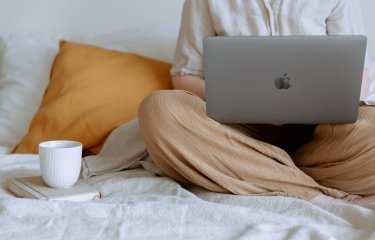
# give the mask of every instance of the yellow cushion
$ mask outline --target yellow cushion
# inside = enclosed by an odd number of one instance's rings
[[[88,150],[95,154],[99,151],[101,146],[112,130],[120,125],[129,121],[137,116],[137,108],[142,99],[152,92],[158,90],[171,88],[171,83],[169,75],[170,64],[158,61],[133,54],[107,50],[102,48],[65,41],[60,41],[60,50],[55,59],[51,72],[50,82],[45,94],[40,108],[32,120],[29,131],[15,149],[14,153],[38,153],[38,144],[43,141],[50,140],[73,140],[82,142],[84,149]]]

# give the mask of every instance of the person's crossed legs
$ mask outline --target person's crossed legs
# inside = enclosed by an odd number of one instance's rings
[[[347,193],[344,189],[321,184],[309,175],[308,171],[302,171],[294,162],[288,153],[279,147],[254,138],[258,136],[252,129],[237,125],[229,125],[221,124],[206,116],[205,102],[195,95],[185,91],[172,90],[156,92],[146,98],[142,103],[139,110],[139,120],[146,146],[154,162],[164,173],[177,181],[196,184],[212,191],[245,195],[272,195],[287,196],[310,200],[314,203],[335,199],[360,204],[363,199]],[[292,156],[298,156],[298,160],[303,159],[299,149]],[[300,148],[304,149],[309,143]],[[302,170],[306,170],[305,165]]]

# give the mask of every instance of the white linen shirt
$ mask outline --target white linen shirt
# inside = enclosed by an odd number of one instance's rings
[[[203,62],[203,38],[209,36],[256,36],[311,35],[365,35],[364,27],[359,0],[186,0],[184,5],[181,26],[173,63],[171,71],[171,75],[184,75],[189,74],[198,76],[204,79]]]

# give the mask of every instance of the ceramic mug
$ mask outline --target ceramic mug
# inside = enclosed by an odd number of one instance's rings
[[[45,183],[49,186],[55,188],[68,188],[73,186],[77,181],[79,177],[81,168],[82,154],[82,145],[80,142],[72,141],[65,141],[62,140],[58,141],[51,141],[43,142],[39,144],[39,150],[40,166],[42,177]]]

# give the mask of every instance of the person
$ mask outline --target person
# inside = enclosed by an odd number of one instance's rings
[[[286,196],[317,202],[330,200],[345,201],[361,205],[372,202],[375,194],[375,146],[371,132],[375,127],[375,109],[371,106],[360,106],[358,120],[355,124],[306,126],[302,125],[242,124],[221,124],[207,117],[205,106],[205,87],[203,61],[203,38],[209,36],[343,35],[350,34],[365,34],[358,0],[259,0],[255,1],[239,0],[186,0],[184,5],[181,26],[171,73],[174,90],[169,90],[156,92],[145,98],[139,108],[139,123],[146,147],[155,164],[168,176],[182,183],[195,184],[215,192],[245,195]],[[360,99],[364,99],[369,88],[369,77],[365,69]]]

